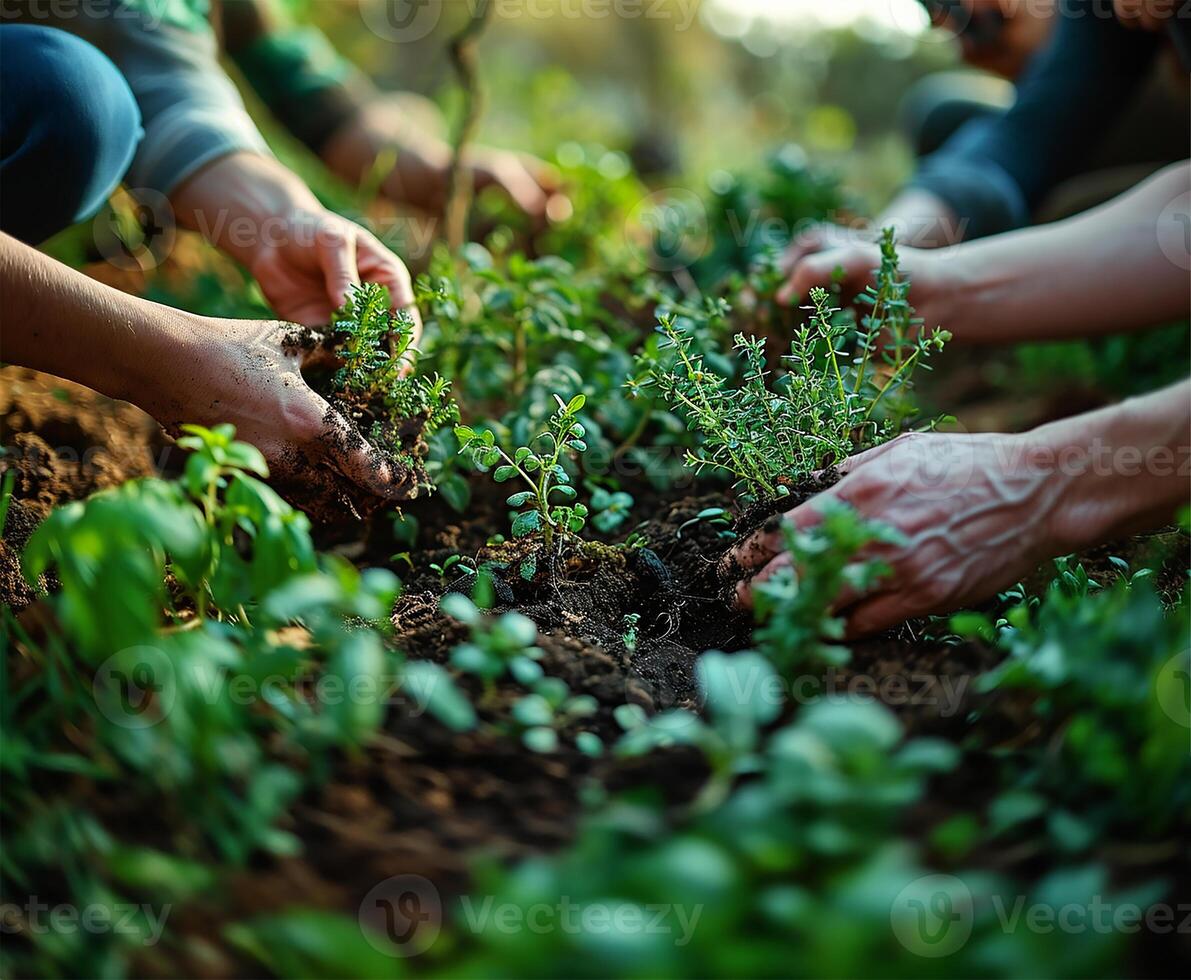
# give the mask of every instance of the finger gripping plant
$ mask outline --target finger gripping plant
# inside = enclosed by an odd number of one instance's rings
[[[685,463],[698,471],[713,467],[733,474],[741,488],[765,496],[785,495],[787,479],[796,481],[832,462],[893,437],[915,409],[908,397],[913,372],[950,336],[943,331],[924,332],[907,299],[910,284],[901,277],[891,231],[886,232],[882,246],[882,262],[876,282],[858,301],[872,309],[856,326],[839,316],[826,289],[811,290],[808,322],[796,331],[781,371],[775,375],[767,366],[765,341],[739,333],[733,341],[738,363],[737,382],[708,366],[690,316],[659,315],[658,355],[643,357],[644,374],[630,385],[636,389],[653,388],[687,420],[688,428],[702,436],[701,446],[687,452]]]
[[[517,538],[540,532],[548,553],[568,537],[577,534],[586,524],[588,509],[584,504],[575,502],[577,495],[561,459],[569,455],[577,455],[586,451],[585,428],[577,419],[585,403],[585,395],[577,394],[567,403],[555,394],[558,408],[548,420],[543,430],[530,440],[530,445],[516,448],[512,455],[496,444],[494,432],[461,425],[455,428],[461,452],[482,468],[496,467],[492,477],[499,483],[519,478],[530,489],[517,491],[508,497],[507,502],[512,508],[524,508],[513,521],[512,532]],[[555,496],[564,502],[555,502]]]

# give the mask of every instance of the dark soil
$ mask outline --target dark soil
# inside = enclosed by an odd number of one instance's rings
[[[222,923],[298,905],[354,911],[370,888],[392,874],[420,874],[449,896],[466,890],[477,854],[509,859],[558,848],[572,838],[586,796],[641,785],[657,786],[669,802],[680,806],[698,791],[706,774],[699,758],[680,750],[632,762],[589,758],[574,749],[567,732],[557,754],[531,754],[514,738],[487,733],[455,735],[428,717],[393,711],[381,736],[359,755],[338,760],[327,782],[301,800],[287,816],[286,828],[303,842],[303,856],[259,860],[236,877],[224,894],[178,910],[171,922],[186,939],[170,966],[196,976],[235,974],[251,967],[235,962],[216,936]],[[422,528],[408,567],[390,557],[407,547],[394,541],[388,515],[377,513],[365,530],[341,523],[319,529],[320,544],[363,566],[389,566],[402,577],[406,590],[393,609],[394,645],[411,658],[444,661],[466,631],[437,608],[445,591],[471,591],[475,576],[452,572],[445,583],[431,565],[459,553],[495,570],[497,610],[514,608],[536,621],[546,673],[563,678],[574,693],[594,696],[600,707],[590,726],[609,743],[619,732],[611,712],[625,701],[653,710],[695,704],[694,661],[706,649],[738,650],[750,643],[751,619],[731,605],[733,570],[719,567],[731,543],[716,524],[692,520],[704,508],[724,505],[725,495],[670,496],[634,487],[646,549],[621,549],[590,540],[568,545],[553,559],[537,554],[537,572],[527,581],[518,569],[535,546],[524,541],[489,543],[489,535],[508,528],[502,489],[479,477],[466,517],[453,513],[439,495],[415,501],[406,508]],[[0,373],[0,420],[6,453],[0,464],[18,469],[15,499],[0,547],[0,588],[5,603],[19,609],[34,598],[17,569],[17,550],[51,506],[176,463],[152,422],[131,407],[25,372],[3,369]],[[978,644],[950,645],[926,638],[924,624],[915,624],[853,645],[848,668],[815,676],[809,694],[849,691],[881,698],[898,714],[908,731],[963,737],[977,715],[993,746],[1047,737],[1033,722],[1027,697],[980,701],[970,684],[996,657]],[[922,819],[923,828],[978,799],[990,784],[974,767],[933,793]],[[94,805],[111,827],[142,826],[145,840],[169,839],[162,815],[135,813],[117,793]],[[834,481],[829,473],[774,503],[752,508],[736,519],[735,532],[745,535]],[[511,686],[481,712],[497,718],[513,694]],[[626,644],[626,625],[635,616],[636,642]]]
[[[134,478],[152,475],[168,465],[171,455],[182,455],[168,444],[155,422],[130,405],[105,398],[85,388],[16,367],[0,367],[0,471],[16,470],[12,501],[0,541],[0,603],[18,610],[34,598],[20,571],[20,552],[29,536],[55,505],[84,497]]]

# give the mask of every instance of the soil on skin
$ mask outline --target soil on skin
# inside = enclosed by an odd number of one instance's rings
[[[428,483],[421,463],[428,451],[423,435],[426,418],[394,419],[379,397],[340,390],[334,383],[334,335],[297,324],[281,341],[286,349],[303,352],[303,377],[313,390],[326,400],[329,407],[323,419],[322,451],[318,460],[298,451],[281,468],[286,478],[273,481],[280,493],[322,526],[353,525],[377,511],[387,500],[413,501]],[[350,459],[365,472],[340,473],[327,460]],[[370,491],[360,483],[384,488],[384,496]]]

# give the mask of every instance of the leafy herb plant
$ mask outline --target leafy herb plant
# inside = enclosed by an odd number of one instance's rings
[[[739,332],[734,339],[739,382],[712,367],[687,318],[666,312],[659,314],[657,353],[642,357],[644,373],[629,385],[637,391],[656,390],[702,439],[700,447],[687,452],[686,463],[698,471],[717,469],[731,474],[743,490],[772,497],[786,494],[785,481],[796,480],[859,449],[885,441],[897,433],[914,408],[908,397],[913,375],[950,336],[943,330],[924,331],[907,299],[910,283],[900,275],[892,231],[886,231],[882,243],[882,261],[875,284],[859,300],[870,309],[855,328],[839,317],[826,289],[812,289],[808,322],[798,329],[776,377],[769,369],[765,341]]]
[[[333,397],[357,423],[373,445],[412,464],[425,453],[425,439],[458,418],[457,408],[450,397],[451,382],[435,374],[426,378],[412,374],[417,349],[413,346],[415,323],[409,310],[392,311],[388,289],[372,282],[355,286],[343,307],[338,311],[332,328],[341,365],[330,380]]]

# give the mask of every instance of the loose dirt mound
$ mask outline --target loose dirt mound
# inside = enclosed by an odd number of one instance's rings
[[[55,505],[78,499],[133,478],[147,476],[170,464],[171,449],[154,421],[131,405],[101,396],[83,387],[29,370],[9,366],[0,368],[0,470],[16,472],[12,503],[0,542],[0,602],[20,609],[33,598],[20,572],[19,554],[30,534]]]

